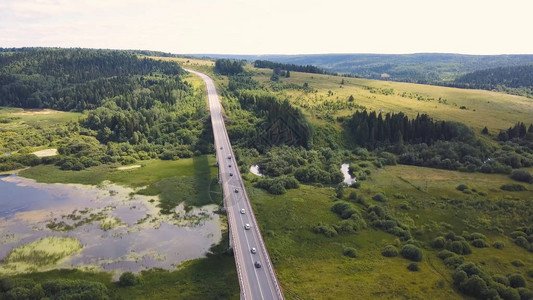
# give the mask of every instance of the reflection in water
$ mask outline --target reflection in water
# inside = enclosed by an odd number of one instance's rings
[[[259,166],[257,165],[252,165],[250,168],[250,172],[255,175],[259,176],[263,176],[263,174],[261,174],[259,170]]]
[[[355,182],[356,182],[356,178],[351,176],[349,173],[349,164],[347,163],[343,163],[340,170],[342,172],[344,176],[344,180],[343,182],[349,185],[350,185]]]
[[[110,184],[105,184],[99,187],[68,184],[44,184],[13,175],[8,177],[0,177],[0,261],[14,248],[48,236],[76,237],[85,248],[68,259],[62,262],[56,267],[87,267],[93,269],[138,271],[154,267],[171,269],[184,261],[204,256],[212,245],[221,241],[221,230],[219,217],[215,212],[217,205],[209,205],[186,212],[182,206],[177,207],[175,213],[170,215],[161,215],[156,201],[149,201],[157,197],[135,195],[132,189]]]

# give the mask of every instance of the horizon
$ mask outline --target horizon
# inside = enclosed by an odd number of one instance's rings
[[[31,48],[54,49],[86,49],[99,50],[122,51],[149,51],[181,56],[204,56],[210,59],[209,55],[220,56],[308,56],[331,55],[406,55],[404,56],[413,55],[450,55],[473,56],[526,56],[533,55],[533,53],[511,53],[489,54],[478,54],[446,52],[423,52],[401,53],[355,52],[349,52],[309,53],[297,53],[293,54],[273,53],[268,53],[260,54],[254,53],[250,54],[232,53],[178,53],[152,49],[112,48],[77,47],[45,46],[33,46],[5,47],[0,45],[0,49],[18,49]]]
[[[404,1],[380,0],[372,2],[340,0],[324,1],[290,1],[274,0],[267,2],[255,0],[159,0],[154,3],[144,0],[113,0],[109,1],[87,0],[74,1],[62,0],[5,0],[0,3],[0,43],[3,47],[68,47],[118,49],[158,49],[163,52],[188,54],[219,53],[226,56],[235,53],[242,55],[297,55],[350,53],[374,54],[457,53],[468,55],[508,55],[533,53],[533,43],[529,38],[530,19],[529,12],[533,10],[533,4],[525,0],[510,0],[506,5],[478,0],[465,2],[460,0],[438,1],[408,0]]]

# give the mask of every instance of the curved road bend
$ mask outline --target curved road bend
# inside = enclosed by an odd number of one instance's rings
[[[185,69],[188,71],[201,77],[206,85],[216,150],[216,154],[223,191],[224,204],[228,217],[230,240],[233,244],[233,249],[241,292],[241,299],[284,299],[282,292],[263,240],[240,174],[222,116],[221,106],[213,80],[205,74]],[[256,268],[255,262],[261,263],[261,268]],[[258,250],[255,254],[251,252],[252,247]],[[250,224],[250,230],[245,229],[246,224]],[[243,208],[245,213],[240,213]]]

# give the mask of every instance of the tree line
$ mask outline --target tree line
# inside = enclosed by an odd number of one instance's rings
[[[257,60],[253,63],[255,68],[265,68],[283,70],[288,71],[292,71],[308,73],[321,74],[327,74],[324,70],[312,65],[302,65],[288,64],[278,63],[266,60]]]

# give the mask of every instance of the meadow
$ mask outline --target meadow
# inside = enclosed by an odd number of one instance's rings
[[[385,113],[402,112],[411,117],[424,113],[438,120],[451,120],[461,122],[479,131],[486,126],[495,134],[501,129],[506,129],[519,121],[529,124],[533,122],[533,106],[529,98],[502,93],[480,90],[470,90],[418,84],[372,80],[356,78],[345,78],[337,76],[291,72],[291,78],[282,78],[280,82],[271,84],[270,77],[273,71],[269,69],[251,69],[254,74],[253,78],[272,90],[282,88],[276,93],[282,98],[287,98],[295,105],[302,108],[314,120],[319,122],[329,115],[334,118],[353,114],[355,108],[349,109],[345,108],[351,95],[354,99],[353,104],[359,105],[367,109]],[[310,91],[306,91],[290,88],[291,84],[302,87],[307,82]]]

